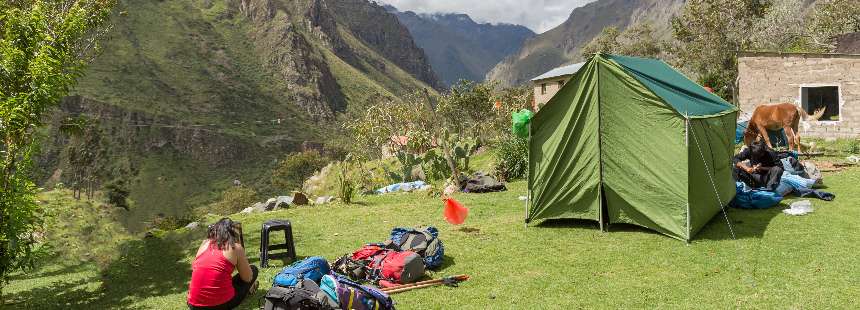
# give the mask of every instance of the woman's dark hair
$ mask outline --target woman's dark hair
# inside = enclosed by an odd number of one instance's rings
[[[237,231],[235,229],[235,224],[230,218],[223,218],[208,227],[208,238],[210,243],[214,243],[217,249],[222,250],[232,248],[235,243],[238,242],[239,238]]]

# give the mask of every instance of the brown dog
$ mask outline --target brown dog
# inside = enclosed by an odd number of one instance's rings
[[[789,150],[795,150],[800,151],[800,140],[798,128],[800,119],[807,120],[817,120],[824,114],[825,108],[817,109],[813,115],[808,115],[800,106],[790,103],[779,103],[777,104],[767,104],[757,106],[744,133],[744,144],[749,145],[760,137],[763,138],[768,147],[773,147],[770,141],[767,131],[783,129],[788,138]]]

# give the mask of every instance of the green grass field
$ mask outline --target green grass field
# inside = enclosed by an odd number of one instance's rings
[[[511,183],[507,192],[488,194],[461,194],[455,197],[471,209],[466,224],[457,228],[442,220],[442,202],[421,192],[359,198],[357,204],[302,207],[268,213],[232,217],[244,223],[247,247],[253,264],[258,264],[259,226],[266,218],[291,219],[300,256],[321,255],[331,259],[360,247],[364,242],[383,241],[393,226],[433,225],[439,227],[446,249],[446,262],[440,270],[427,274],[434,278],[445,275],[468,274],[473,278],[457,288],[437,287],[393,295],[399,309],[471,309],[504,308],[531,309],[568,308],[664,308],[855,309],[860,295],[860,233],[860,193],[856,190],[860,179],[860,169],[855,168],[825,175],[826,190],[838,195],[833,203],[814,199],[815,213],[797,217],[780,213],[795,197],[770,210],[728,210],[738,240],[732,240],[723,215],[716,216],[689,244],[634,226],[613,225],[608,232],[601,232],[593,221],[554,221],[526,228],[523,223],[524,203],[516,198],[525,193],[525,182]],[[205,231],[181,229],[152,238],[123,240],[115,251],[117,257],[100,270],[95,263],[74,263],[75,259],[59,260],[28,274],[15,274],[3,291],[11,309],[104,309],[109,308],[182,309],[193,255]],[[260,273],[261,291],[242,306],[247,309],[258,308],[258,301],[282,263],[277,261]]]

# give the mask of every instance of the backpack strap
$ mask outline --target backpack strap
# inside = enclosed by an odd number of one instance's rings
[[[369,268],[370,272],[367,274],[368,280],[375,282],[381,279],[384,279],[382,272],[384,261],[388,254],[393,252],[382,252],[374,256],[369,266],[373,266],[373,268]]]
[[[411,233],[407,233],[408,237],[402,242],[401,247],[402,249],[403,245],[404,245],[410,248],[412,247],[412,242],[415,241],[416,234]]]
[[[349,309],[354,309],[353,306],[354,301],[356,294],[355,290],[353,287],[349,287],[349,299],[347,307]]]

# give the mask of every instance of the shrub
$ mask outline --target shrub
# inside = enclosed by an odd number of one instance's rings
[[[194,218],[190,216],[164,216],[163,214],[159,214],[150,222],[149,229],[157,229],[166,231],[170,230],[174,230],[185,226],[194,221]]]
[[[345,171],[352,189],[353,193],[367,193],[384,186],[388,185],[392,182],[389,178],[389,173],[395,165],[391,160],[387,160],[365,161],[352,158],[351,163],[337,162],[331,163],[309,178],[303,185],[303,191],[312,197],[329,196],[341,196],[342,185],[341,178]]]
[[[338,179],[338,196],[344,203],[349,204],[351,203],[355,193],[355,186],[352,173],[351,172],[353,164],[349,161],[349,157],[344,161],[339,164],[340,169]]]
[[[860,154],[860,139],[851,139],[846,142],[846,144],[842,147],[842,151],[849,154]]]
[[[206,206],[197,209],[195,213],[202,216],[208,213],[211,213],[219,215],[227,215],[236,213],[248,207],[257,202],[257,192],[251,188],[243,186],[234,186],[222,192],[220,200]]]
[[[528,145],[527,140],[513,136],[507,138],[502,140],[497,143],[494,155],[495,156],[494,171],[498,178],[502,180],[511,180],[525,177],[528,170]]]
[[[125,187],[125,182],[121,180],[118,180],[107,184],[104,186],[105,196],[106,194],[107,201],[110,205],[128,210],[129,208],[128,204],[127,199],[131,192]]]
[[[326,165],[329,160],[316,151],[304,151],[306,152],[293,153],[289,155],[283,160],[278,165],[273,172],[272,179],[273,186],[277,189],[287,191],[297,190],[301,188],[304,181]]]
[[[451,171],[440,149],[436,148],[427,151],[422,157],[421,166],[427,180],[428,181],[434,181],[445,180],[451,176]]]

